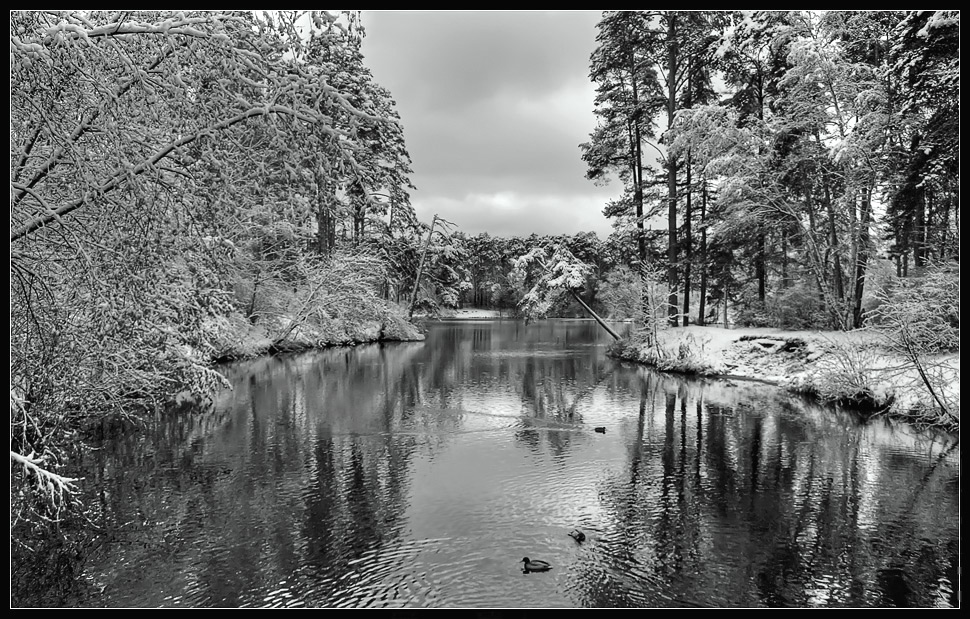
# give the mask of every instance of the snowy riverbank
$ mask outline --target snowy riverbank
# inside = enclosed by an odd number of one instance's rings
[[[381,320],[364,320],[354,321],[334,319],[296,322],[291,316],[285,316],[266,320],[258,325],[252,325],[240,316],[221,319],[219,324],[212,327],[213,334],[212,351],[206,361],[213,362],[250,358],[282,352],[297,352],[335,346],[349,346],[367,343],[395,341],[421,341],[426,338],[415,325],[406,320],[402,312],[389,310]]]
[[[774,384],[794,392],[811,394],[826,400],[839,401],[874,408],[892,416],[932,423],[953,431],[959,428],[959,354],[936,355],[925,360],[924,373],[928,375],[933,390],[928,389],[917,367],[888,351],[882,335],[872,331],[835,332],[788,331],[765,328],[727,328],[690,326],[659,331],[659,347],[620,342],[611,349],[611,354],[618,358],[654,366],[661,370],[687,372],[705,375],[757,380]],[[943,411],[938,402],[946,403],[949,414]]]
[[[510,312],[506,311],[487,309],[471,308],[465,309],[446,309],[441,312],[440,319],[487,319],[510,318]]]

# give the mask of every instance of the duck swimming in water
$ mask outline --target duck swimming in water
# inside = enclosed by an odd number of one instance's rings
[[[606,427],[596,427],[595,426],[594,431],[598,433],[604,433],[604,435],[606,431]]]
[[[586,540],[586,536],[582,531],[578,529],[573,529],[575,530],[570,531],[568,535],[580,543]]]
[[[522,559],[523,565],[523,573],[536,572],[542,572],[551,570],[552,566],[548,562],[540,560],[531,560],[527,557]]]

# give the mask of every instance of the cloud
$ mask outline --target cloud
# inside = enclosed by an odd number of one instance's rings
[[[497,192],[488,194],[470,193],[455,198],[441,193],[422,202],[429,215],[421,218],[428,220],[435,214],[458,226],[460,230],[470,235],[485,232],[493,236],[527,236],[532,233],[543,235],[574,234],[578,232],[593,231],[598,233],[601,239],[606,239],[600,230],[604,219],[601,214],[602,207],[598,198],[580,195],[572,197],[544,194],[523,195],[516,192]]]
[[[367,33],[362,52],[378,83],[387,88],[397,103],[414,172],[412,202],[419,217],[427,222],[436,212],[469,233],[485,231],[495,235],[555,234],[594,230],[604,239],[611,225],[601,214],[604,204],[621,192],[619,186],[598,187],[586,179],[579,144],[587,140],[596,123],[593,111],[594,88],[587,75],[599,13],[588,11],[363,11],[363,23]]]

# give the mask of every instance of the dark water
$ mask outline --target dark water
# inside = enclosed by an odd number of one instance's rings
[[[880,422],[860,425],[847,413],[805,402],[765,385],[664,376],[605,357],[606,338],[594,323],[583,321],[434,323],[425,342],[359,346],[243,363],[222,368],[235,386],[209,409],[168,413],[151,434],[107,444],[96,454],[86,477],[101,485],[97,500],[112,523],[86,573],[95,595],[85,605],[116,607],[763,607],[951,607],[959,605],[959,448],[954,440]],[[550,572],[522,574],[523,556],[552,562]],[[578,526],[588,537],[581,545],[566,534]]]

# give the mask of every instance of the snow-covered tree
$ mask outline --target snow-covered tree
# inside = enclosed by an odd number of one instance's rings
[[[371,191],[392,187],[397,205],[405,209],[408,168],[399,123],[387,94],[376,87],[353,54],[360,35],[356,14],[319,11],[15,11],[10,14],[11,463],[17,498],[11,512],[19,534],[41,525],[60,506],[41,500],[50,486],[70,490],[66,477],[59,486],[57,471],[83,420],[104,415],[138,415],[183,388],[205,394],[225,384],[208,366],[215,327],[232,312],[243,312],[253,299],[265,317],[274,307],[266,299],[295,308],[299,320],[319,306],[322,290],[342,290],[349,295],[373,288],[366,256],[338,284],[365,283],[351,290],[320,280],[342,271],[341,260],[329,265],[309,260],[305,251],[313,239],[320,180],[363,180]]]
[[[562,243],[552,243],[533,247],[514,261],[512,270],[509,275],[513,287],[520,295],[519,307],[522,315],[529,319],[536,319],[545,317],[564,295],[568,294],[616,340],[620,337],[581,299],[579,292],[586,284],[593,270],[592,266],[580,260]]]
[[[644,170],[651,167],[645,163],[644,148],[649,138],[655,138],[649,110],[649,97],[658,87],[656,73],[645,54],[646,44],[644,39],[647,29],[646,16],[640,11],[606,11],[598,26],[597,47],[592,54],[590,76],[598,88],[593,109],[599,121],[588,142],[581,144],[582,156],[588,167],[587,178],[597,182],[608,180],[613,173],[623,182],[627,208],[606,211],[608,217],[629,210],[636,230],[637,255],[640,263],[647,263],[647,252],[644,231]]]

